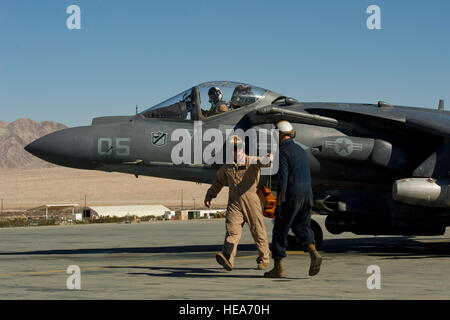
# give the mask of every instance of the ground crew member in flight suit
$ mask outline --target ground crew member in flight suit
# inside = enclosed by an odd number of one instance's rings
[[[316,275],[320,270],[321,263],[322,259],[315,247],[315,242],[311,228],[311,215],[313,203],[309,162],[306,152],[298,145],[294,142],[295,132],[291,124],[287,121],[281,121],[276,124],[280,134],[279,159],[279,167],[277,175],[278,188],[277,191],[277,207],[274,224],[272,238],[272,258],[274,259],[275,265],[272,270],[264,274],[265,277],[274,278],[281,278],[286,276],[282,264],[282,259],[286,257],[286,252],[288,232],[291,227],[295,235],[307,249],[311,258],[309,273],[310,277]]]
[[[229,109],[225,101],[221,99],[223,98],[223,96],[221,89],[216,87],[211,87],[208,92],[209,100],[211,104],[211,108],[209,110],[205,111],[205,116],[209,117],[218,114],[225,112],[227,112]]]
[[[270,253],[264,221],[261,202],[257,192],[257,188],[260,177],[260,167],[269,167],[273,159],[273,155],[268,153],[264,160],[259,157],[250,157],[244,153],[244,149],[245,143],[237,136],[233,136],[227,142],[229,145],[229,150],[234,150],[234,164],[223,164],[217,172],[215,180],[207,192],[204,202],[206,207],[210,207],[211,200],[216,197],[226,183],[229,188],[229,193],[228,204],[226,214],[226,235],[223,247],[223,252],[217,254],[216,259],[219,264],[223,266],[226,270],[231,271],[233,267],[238,244],[242,234],[242,230],[244,223],[248,224],[253,238],[256,244],[258,252],[257,265],[258,269],[262,270],[268,268],[270,261]]]

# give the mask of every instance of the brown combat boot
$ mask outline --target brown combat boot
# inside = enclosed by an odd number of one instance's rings
[[[260,270],[264,270],[268,268],[270,263],[264,263],[263,261],[259,261],[261,262],[258,262],[257,269]]]
[[[274,267],[271,271],[264,273],[264,277],[269,278],[285,278],[285,273],[282,264],[282,259],[275,259],[274,262],[275,263]]]
[[[218,253],[216,256],[216,261],[221,265],[228,271],[232,271],[232,266],[227,257],[222,253]]]
[[[319,273],[322,260],[322,258],[317,251],[314,244],[309,244],[308,246],[307,244],[307,249],[310,255],[311,263],[310,262],[309,276],[313,276]]]

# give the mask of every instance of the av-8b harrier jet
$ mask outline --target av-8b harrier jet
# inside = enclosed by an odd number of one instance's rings
[[[275,123],[281,120],[289,120],[297,133],[295,141],[307,151],[310,163],[316,211],[327,215],[326,227],[331,233],[352,232],[356,234],[381,235],[441,235],[450,224],[450,113],[445,110],[441,100],[437,110],[396,106],[381,101],[376,104],[301,102],[274,92],[247,84],[220,81],[204,83],[193,87],[136,115],[94,118],[91,125],[65,129],[45,136],[24,147],[27,151],[42,159],[60,165],[76,168],[118,172],[206,183],[213,182],[218,164],[175,164],[171,158],[171,151],[178,142],[171,139],[171,134],[177,129],[184,128],[192,132],[195,121],[202,121],[203,132],[213,127],[224,131],[231,128],[266,130],[275,129]],[[320,243],[322,233],[318,224],[314,223],[313,230]],[[261,183],[276,181],[265,176]]]

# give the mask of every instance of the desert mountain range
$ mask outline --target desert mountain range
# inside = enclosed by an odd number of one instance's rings
[[[38,122],[28,119],[20,119],[10,123],[2,121],[0,121],[0,168],[41,168],[52,167],[53,165],[37,158],[27,152],[23,149],[26,145],[38,138],[50,133],[66,128],[68,128],[62,124],[48,121]]]

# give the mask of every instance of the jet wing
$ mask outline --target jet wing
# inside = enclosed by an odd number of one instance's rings
[[[336,106],[321,107],[307,106],[304,110],[310,113],[330,116],[341,120],[352,121],[362,121],[366,123],[372,123],[374,127],[380,124],[385,124],[384,129],[389,131],[389,125],[393,125],[399,128],[403,127],[416,131],[439,137],[450,138],[450,112],[429,109],[397,106],[393,106],[379,101],[378,105],[367,105],[347,104]]]
[[[444,138],[450,139],[450,115],[448,112],[445,114],[439,114],[437,113],[432,115],[430,114],[424,114],[420,116],[408,117],[406,124],[410,126],[437,136],[446,137]]]
[[[440,137],[450,138],[450,112],[440,112],[430,109],[426,109],[403,107],[396,107],[383,103],[379,103],[378,107],[375,105],[316,103],[305,104],[307,103],[294,106],[282,107],[277,105],[262,107],[247,115],[253,125],[263,123],[272,123],[282,120],[286,120],[299,123],[349,130],[364,134],[368,132],[368,125],[376,128],[381,127],[388,132],[390,128],[398,133],[398,130],[403,127],[408,129]]]

